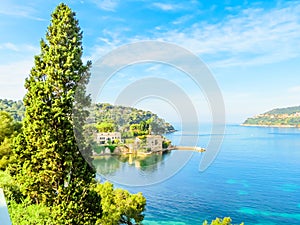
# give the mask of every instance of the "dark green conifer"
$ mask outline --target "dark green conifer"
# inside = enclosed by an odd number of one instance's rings
[[[89,220],[89,203],[93,208],[93,216],[99,216],[100,211],[100,199],[96,195],[91,199],[91,186],[95,173],[83,157],[75,139],[75,133],[80,136],[82,122],[77,122],[77,128],[73,130],[75,122],[72,112],[84,119],[88,114],[78,106],[74,112],[73,106],[79,98],[81,104],[89,104],[89,98],[85,96],[84,84],[88,81],[90,62],[84,65],[81,59],[82,55],[82,34],[75,15],[67,5],[59,4],[53,13],[51,22],[46,34],[46,40],[40,42],[41,51],[40,55],[35,56],[35,64],[25,82],[27,93],[23,100],[26,108],[25,117],[23,123],[23,132],[18,138],[16,152],[18,164],[15,176],[23,194],[29,198],[33,204],[45,204],[56,209],[58,224],[61,217],[61,223],[70,224],[82,224]],[[80,148],[85,149],[84,141],[80,141]],[[75,99],[75,91],[79,90]]]

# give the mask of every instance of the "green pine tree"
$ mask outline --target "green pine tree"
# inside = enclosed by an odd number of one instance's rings
[[[18,138],[15,153],[17,157],[18,166],[14,172],[17,181],[20,185],[22,193],[29,198],[32,204],[44,204],[55,209],[57,224],[93,224],[91,217],[96,218],[100,216],[100,197],[92,190],[91,185],[94,180],[95,173],[81,154],[80,149],[85,149],[86,158],[90,153],[83,140],[78,147],[76,142],[75,133],[82,140],[82,120],[74,120],[74,114],[84,120],[87,114],[79,105],[90,103],[89,98],[85,96],[85,85],[88,81],[90,62],[84,65],[81,59],[82,55],[82,34],[75,15],[67,5],[59,4],[53,13],[51,22],[46,34],[46,40],[40,42],[41,51],[40,55],[35,56],[35,64],[25,82],[27,93],[24,98],[24,104],[26,108],[25,117],[23,123],[23,132]],[[74,109],[73,104],[77,104]]]

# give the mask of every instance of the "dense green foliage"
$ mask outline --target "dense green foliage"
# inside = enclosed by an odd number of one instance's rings
[[[8,171],[0,171],[0,188],[3,188],[5,195],[6,199],[8,202],[9,203],[11,201],[17,201],[19,204],[22,201],[24,196],[21,194],[19,185],[18,184],[11,176]]]
[[[133,220],[136,224],[140,224],[144,217],[143,212],[145,210],[146,200],[141,193],[131,194],[127,191],[122,189],[114,189],[112,183],[106,183],[97,186],[96,190],[100,195],[102,200],[101,201],[102,211],[103,213],[102,217],[98,219],[96,224],[102,225],[105,224],[109,225],[112,224],[133,224]]]
[[[162,118],[160,118],[155,114],[149,111],[145,111],[131,107],[119,106],[114,106],[110,104],[106,103],[99,103],[94,105],[91,114],[95,119],[97,123],[105,122],[114,123],[116,126],[116,131],[125,132],[129,132],[131,124],[141,124],[147,121],[151,121],[152,131],[157,134],[162,134],[168,132],[172,132],[176,129],[169,123],[165,122]]]
[[[217,218],[210,223],[210,225],[232,225],[231,221],[232,223],[232,221],[230,217],[224,217],[223,219]],[[206,221],[202,223],[204,224],[202,225],[208,225],[208,222]],[[244,225],[244,223],[239,224],[242,225]]]
[[[42,204],[31,204],[27,201],[25,201],[21,203],[17,203],[14,201],[10,201],[9,213],[13,224],[21,225],[46,224],[55,224],[56,219],[52,217],[50,208]]]
[[[300,112],[300,106],[294,106],[294,107],[278,108],[271,110],[263,114],[271,114],[275,115],[282,114],[286,114],[290,115],[295,113]]]
[[[5,111],[11,114],[15,121],[20,121],[24,118],[25,108],[23,102],[19,100],[19,101],[8,100],[6,99],[0,99],[0,111]]]
[[[246,125],[252,125],[269,126],[286,126],[299,127],[300,125],[300,117],[296,118],[273,118],[269,116],[261,116],[263,117],[253,118],[249,118],[243,123]]]
[[[14,121],[12,117],[9,113],[4,111],[0,111],[0,170],[4,170],[7,166],[7,165],[13,161],[13,151],[12,153],[14,137],[20,132],[21,128],[21,123],[19,122]]]
[[[0,111],[0,143],[2,143],[3,142],[5,138],[9,137],[13,134],[14,130],[14,122],[12,117],[8,113],[4,111]]]
[[[148,120],[146,121],[141,121],[141,123],[139,124],[131,124],[129,128],[129,129],[131,133],[130,135],[132,136],[136,136],[147,135],[151,133],[151,128],[152,120]]]
[[[249,118],[242,124],[246,125],[250,125],[271,126],[283,126],[300,127],[300,106],[295,107],[281,108],[271,110],[267,112],[251,118]]]
[[[5,196],[8,204],[8,208],[11,220],[12,220],[12,224],[20,224],[24,225],[31,224],[54,224],[54,220],[51,219],[50,208],[43,205],[31,204],[25,198],[20,191],[20,187],[17,182],[13,179],[7,171],[0,171],[0,187],[4,189]]]
[[[115,124],[110,122],[100,122],[102,123],[98,123],[96,126],[96,127],[99,133],[100,132],[114,132],[116,128],[115,129]]]
[[[154,133],[161,134],[175,131],[174,127],[169,123],[160,118],[155,114],[149,111],[146,111],[130,107],[120,106],[114,106],[107,103],[99,103],[91,106],[91,115],[95,117],[97,130],[101,132],[105,132],[118,131],[123,132],[126,137],[126,133],[130,131],[130,126],[134,124],[139,124],[141,131],[149,131],[149,125],[151,122],[151,129]],[[0,100],[0,111],[2,106],[3,110],[8,112],[12,114],[17,121],[24,117],[25,108],[22,101],[5,100]]]
[[[33,204],[20,193],[20,187],[10,175],[6,172],[0,170],[0,188],[4,189],[6,198],[8,201],[8,207],[10,216],[13,224],[30,225],[76,224],[97,224],[102,225],[127,224],[131,225],[135,222],[134,224],[140,224],[144,217],[143,212],[145,210],[146,200],[141,193],[131,194],[128,191],[120,189],[114,189],[113,185],[109,183],[99,184],[93,183],[90,190],[93,192],[94,196],[90,196],[91,198],[86,200],[86,204],[95,206],[95,199],[98,200],[101,196],[101,206],[97,201],[103,214],[99,217],[96,213],[93,220],[85,218],[81,221],[77,222],[72,218],[78,215],[67,215],[64,221],[57,217],[57,210],[60,210],[55,206],[50,207],[43,204]],[[82,212],[80,213],[84,214],[86,208],[81,208]],[[17,201],[17,199],[22,199],[22,201]]]

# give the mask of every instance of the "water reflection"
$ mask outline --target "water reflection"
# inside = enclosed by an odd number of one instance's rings
[[[130,154],[122,155],[102,156],[98,156],[93,160],[93,164],[98,174],[108,177],[113,176],[117,173],[116,172],[124,169],[128,167],[139,171],[143,173],[152,173],[157,171],[160,167],[164,165],[165,161],[171,154],[170,152],[166,152],[162,153],[154,153],[150,155],[144,155]]]

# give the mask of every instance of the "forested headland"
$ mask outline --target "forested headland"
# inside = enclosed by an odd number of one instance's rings
[[[242,125],[245,126],[262,126],[283,127],[300,127],[300,106],[294,106],[296,107],[277,108],[247,119],[246,119]]]

